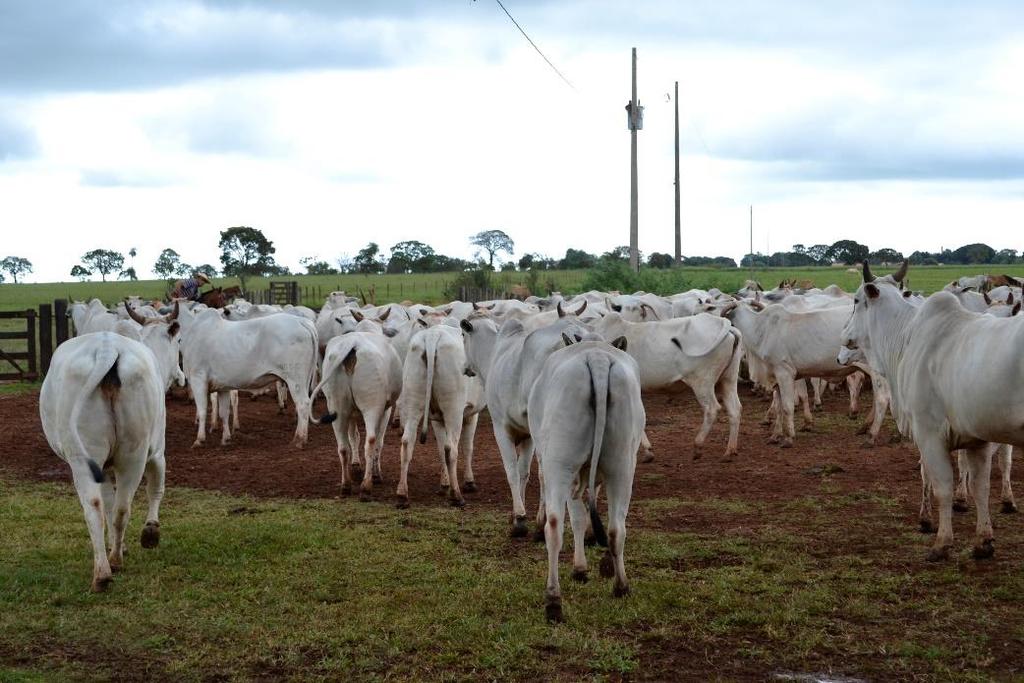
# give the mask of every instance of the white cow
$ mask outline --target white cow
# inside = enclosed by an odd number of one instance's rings
[[[380,325],[365,319],[357,325],[356,331],[333,338],[328,344],[323,360],[322,379],[312,393],[313,400],[322,389],[326,398],[329,413],[320,419],[320,423],[332,422],[342,469],[342,494],[350,494],[354,475],[351,470],[353,453],[358,451],[358,443],[349,438],[353,431],[358,438],[358,428],[354,429],[357,417],[361,415],[365,429],[364,468],[360,491],[360,500],[371,500],[373,483],[381,482],[380,457],[388,420],[402,388],[402,363],[394,349],[383,334]]]
[[[977,510],[976,536],[973,554],[977,558],[990,557],[994,552],[992,527],[988,507],[991,456],[998,443],[1024,445],[1024,370],[1019,363],[1019,339],[1024,339],[1024,323],[1020,317],[998,318],[966,311],[951,292],[936,292],[918,308],[906,301],[896,283],[906,274],[906,265],[896,275],[874,278],[865,263],[864,282],[857,291],[854,312],[844,334],[844,346],[862,349],[889,381],[892,393],[892,410],[902,433],[912,436],[921,453],[923,466],[939,506],[939,528],[928,560],[947,559],[953,540],[952,522],[953,472],[949,457],[951,450],[964,448]]]
[[[140,316],[127,301],[126,313],[138,328],[138,340],[152,352],[156,361],[165,392],[176,382],[181,386],[185,386],[185,376],[179,364],[180,348],[180,324],[177,319],[181,308],[176,304],[170,315],[153,318]],[[122,321],[117,325],[123,325],[129,321]]]
[[[513,501],[513,538],[528,535],[524,497],[533,457],[533,444],[530,433],[527,404],[530,390],[547,356],[564,346],[563,334],[581,338],[589,332],[574,317],[565,317],[550,325],[528,333],[518,320],[509,320],[497,331],[493,325],[478,325],[470,320],[460,323],[464,332],[468,370],[482,379],[496,441],[501,455]]]
[[[112,331],[118,320],[117,315],[108,310],[104,304],[98,298],[94,298],[87,304],[76,300],[68,307],[68,316],[72,318],[76,334],[81,335],[93,332]]]
[[[462,338],[457,329],[446,325],[437,325],[422,330],[413,337],[404,363],[401,395],[399,399],[402,427],[402,434],[400,446],[401,468],[400,478],[396,493],[398,508],[407,508],[409,504],[407,479],[409,465],[413,456],[417,430],[421,444],[426,442],[428,424],[432,422],[439,445],[442,469],[442,486],[446,475],[449,483],[449,502],[454,506],[462,507],[465,503],[458,482],[457,468],[459,448],[467,399],[465,368],[466,358]]]
[[[703,422],[695,438],[695,457],[698,457],[717,416],[720,406],[716,393],[724,403],[730,426],[726,457],[736,454],[741,414],[741,407],[737,387],[742,349],[740,331],[723,318],[702,313],[695,316],[670,320],[635,323],[624,320],[619,313],[609,313],[595,324],[594,329],[606,339],[626,338],[626,351],[639,365],[641,388],[646,389],[664,388],[682,380],[692,389],[703,412]]]
[[[629,355],[603,342],[584,341],[550,353],[529,393],[528,407],[530,432],[533,436],[544,481],[544,497],[546,513],[545,536],[548,554],[548,576],[545,594],[547,620],[562,622],[561,594],[558,571],[558,559],[563,540],[565,511],[568,503],[574,543],[573,579],[586,581],[587,566],[584,548],[587,514],[581,498],[584,487],[581,474],[586,471],[590,519],[598,544],[608,547],[608,553],[601,564],[602,575],[615,575],[613,595],[619,597],[629,594],[629,586],[624,566],[625,521],[630,501],[637,454],[645,427],[645,416],[637,364]],[[609,525],[606,535],[597,510],[595,493],[598,475],[602,477],[608,501]]]
[[[192,447],[204,444],[208,391],[220,391],[219,409],[222,425],[222,445],[230,440],[229,418],[230,400],[226,389],[258,389],[278,379],[285,383],[295,405],[298,419],[294,442],[295,447],[302,447],[306,443],[311,402],[309,393],[313,385],[318,355],[316,331],[312,323],[302,318],[288,315],[276,315],[247,321],[227,322],[217,309],[208,309],[197,315],[183,310],[179,317],[182,327],[182,350],[185,373],[191,386],[199,420],[197,437]]]
[[[781,443],[782,447],[791,447],[794,436],[795,380],[807,377],[819,377],[829,379],[841,379],[858,369],[836,363],[836,353],[845,323],[850,319],[850,307],[832,307],[801,312],[792,311],[781,305],[764,306],[755,300],[729,303],[723,313],[742,332],[744,345],[749,355],[755,357],[766,374],[768,383],[775,386],[780,408],[771,441]]]
[[[63,343],[56,349],[40,392],[40,415],[46,439],[53,451],[70,465],[74,482],[85,516],[94,552],[92,591],[104,591],[112,581],[112,572],[122,567],[124,537],[133,498],[145,472],[149,509],[141,539],[143,548],[154,548],[159,542],[159,506],[164,491],[166,419],[163,384],[152,353],[139,343],[108,331],[78,336]],[[103,524],[110,537],[111,548],[108,556]]]

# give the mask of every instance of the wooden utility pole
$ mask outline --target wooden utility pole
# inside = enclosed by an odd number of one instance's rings
[[[638,229],[638,188],[637,165],[637,130],[642,127],[642,114],[637,101],[636,50],[635,46],[632,50],[632,96],[627,108],[629,116],[628,120],[631,136],[631,200],[630,223],[630,267],[635,272],[639,272]]]
[[[674,254],[676,267],[682,265],[681,244],[680,190],[680,176],[679,165],[680,157],[679,134],[679,114],[678,91],[678,80],[675,84],[674,100],[675,106],[675,172],[674,177],[675,199],[675,252]]]
[[[750,238],[749,261],[749,268],[752,276],[754,264],[753,249],[753,208],[750,204],[750,217],[749,222]]]

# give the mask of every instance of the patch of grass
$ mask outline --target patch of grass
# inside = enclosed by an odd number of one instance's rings
[[[570,581],[568,560],[560,566],[566,623],[551,627],[543,619],[544,546],[507,539],[507,520],[491,510],[409,509],[349,501],[258,500],[179,488],[169,489],[163,510],[161,547],[146,552],[137,545],[144,507],[138,503],[130,528],[126,568],[106,595],[90,595],[91,554],[79,504],[69,486],[0,480],[0,680],[131,677],[159,680],[285,678],[455,680],[656,677],[666,660],[679,672],[712,675],[712,664],[686,653],[709,653],[753,679],[773,670],[839,670],[879,679],[963,677],[1019,673],[1020,659],[1007,659],[1006,633],[1021,633],[1014,599],[1023,585],[1016,572],[966,576],[956,565],[907,572],[906,548],[895,542],[853,553],[818,552],[819,528],[788,525],[797,510],[740,501],[638,500],[644,512],[713,505],[717,511],[764,516],[755,536],[720,527],[667,532],[630,526],[625,559],[634,592],[626,599],[612,599],[610,582],[596,576],[600,549],[587,549],[592,579],[584,585]],[[805,499],[819,514],[842,515],[872,502],[874,494],[850,496],[816,494]],[[231,514],[240,507],[256,514]]]
[[[31,393],[39,390],[41,383],[35,382],[0,382],[0,395],[17,395]]]

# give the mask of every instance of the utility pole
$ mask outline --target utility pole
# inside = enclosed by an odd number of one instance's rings
[[[753,208],[750,204],[750,214],[749,225],[750,237],[749,260],[749,268],[752,276],[754,264],[753,249]]]
[[[680,172],[679,168],[680,156],[679,133],[679,123],[678,80],[675,84],[674,100],[675,106],[675,171],[674,178],[675,200],[675,266],[682,266],[681,243],[680,191]]]
[[[631,134],[631,200],[630,223],[630,268],[635,272],[639,272],[638,229],[638,190],[637,167],[637,131],[642,129],[643,108],[639,104],[637,100],[636,65],[636,50],[635,46],[632,50],[632,97],[626,107],[628,114],[628,124]]]

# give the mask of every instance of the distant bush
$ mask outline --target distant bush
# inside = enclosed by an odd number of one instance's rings
[[[724,291],[735,291],[743,285],[744,274],[740,272],[730,272],[702,271],[686,269],[662,269],[642,267],[639,272],[633,272],[627,263],[610,259],[601,259],[587,274],[582,285],[584,290],[617,291],[624,293],[639,291],[651,292],[660,295],[669,295],[695,288],[706,289],[716,287]]]

